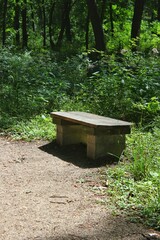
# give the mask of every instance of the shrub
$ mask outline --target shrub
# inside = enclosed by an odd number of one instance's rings
[[[111,197],[111,202],[115,204],[117,210],[119,209],[129,216],[132,220],[141,221],[156,229],[160,230],[160,164],[159,148],[160,144],[160,129],[156,127],[152,133],[144,132],[140,129],[135,129],[132,133],[127,139],[127,148],[125,153],[125,157],[118,165],[113,168],[108,168],[106,171],[106,181],[108,181],[108,187],[107,192]]]

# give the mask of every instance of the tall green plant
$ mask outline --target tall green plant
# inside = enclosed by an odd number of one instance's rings
[[[158,140],[157,144],[154,144],[155,140],[157,140],[155,136],[151,133],[150,132],[146,133],[140,132],[135,131],[130,138],[129,136],[128,139],[128,154],[130,155],[126,155],[131,159],[132,162],[131,167],[131,171],[135,180],[140,180],[149,178],[152,173],[153,172],[157,170],[157,167],[160,167],[160,163],[158,159],[158,155],[159,143],[160,143]]]
[[[159,153],[160,139],[160,131],[159,127],[155,127],[153,133],[144,132],[140,129],[134,129],[131,135],[127,137],[127,147],[125,153],[125,157],[121,159],[118,165],[114,167],[106,169],[106,175],[103,174],[103,181],[108,182],[107,195],[108,200],[108,193],[111,198],[111,204],[115,203],[116,213],[119,209],[131,219],[135,221],[140,221],[160,231],[160,163],[160,157]]]

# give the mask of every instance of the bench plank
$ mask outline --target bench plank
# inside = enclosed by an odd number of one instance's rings
[[[131,123],[124,121],[114,119],[89,113],[81,112],[52,112],[51,115],[54,118],[59,118],[64,120],[73,122],[84,125],[96,128],[97,127],[103,127],[101,126],[108,127],[112,127],[131,126]]]

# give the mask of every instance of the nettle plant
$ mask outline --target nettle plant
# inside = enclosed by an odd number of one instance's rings
[[[142,101],[140,102],[138,102],[133,105],[135,110],[139,113],[140,119],[140,123],[143,124],[146,122],[150,124],[152,124],[152,120],[155,119],[159,115],[160,111],[160,103],[158,99],[158,97],[152,97],[149,102],[145,102],[142,98]]]

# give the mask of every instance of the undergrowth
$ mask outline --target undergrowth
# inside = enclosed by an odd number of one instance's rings
[[[28,141],[41,139],[46,140],[52,140],[54,139],[56,134],[55,125],[52,124],[51,117],[48,115],[38,115],[28,120],[24,120],[18,121],[16,120],[12,122],[12,126],[11,126],[2,132],[1,135],[9,135],[12,139],[17,140],[23,140]]]
[[[160,59],[158,55],[155,56],[151,55],[145,56],[141,53],[132,53],[128,51],[121,55],[117,54],[102,54],[99,60],[93,62],[86,53],[81,54],[60,59],[56,55],[48,52],[44,53],[36,53],[32,52],[16,53],[4,48],[0,50],[0,104],[0,128],[10,127],[13,122],[8,119],[12,118],[24,120],[31,117],[53,111],[68,110],[77,110],[95,113],[106,116],[133,121],[133,122],[145,124],[151,122],[159,114],[160,110],[159,98],[160,94],[159,69]]]
[[[152,132],[143,132],[142,129],[134,129],[131,135],[127,137],[127,146],[126,150],[125,155],[119,163],[115,167],[111,168],[109,167],[105,169],[105,175],[103,171],[103,180],[108,181],[108,187],[105,193],[110,196],[110,204],[114,204],[114,205],[120,212],[128,215],[132,221],[139,221],[146,224],[151,227],[160,230],[160,128],[156,126]]]

